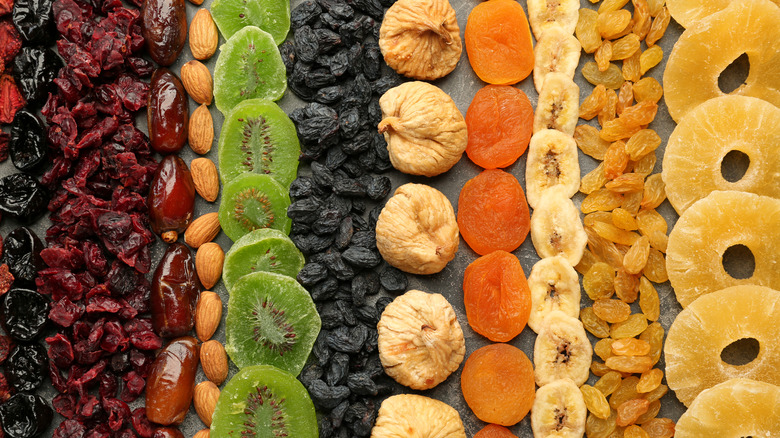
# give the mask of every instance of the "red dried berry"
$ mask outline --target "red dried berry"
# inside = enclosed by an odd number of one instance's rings
[[[13,9],[14,4],[14,0],[0,0],[0,16],[3,16],[11,13]]]
[[[2,264],[0,267],[0,296],[4,294],[9,290],[12,285],[14,280],[14,276],[10,273],[9,268],[7,264]]]
[[[9,18],[4,20],[0,21],[0,72],[5,72],[6,68],[18,53],[22,45],[22,40],[17,30]]]
[[[4,131],[0,130],[0,163],[8,159],[9,153],[8,149],[10,140],[10,134]],[[2,240],[0,237],[0,257],[2,254]]]
[[[10,75],[4,74],[0,79],[0,122],[7,124],[12,122],[17,111],[25,105],[25,101],[20,92],[14,80]]]
[[[15,393],[14,389],[9,384],[4,374],[0,372],[0,403],[4,403],[6,401]]]
[[[0,335],[0,364],[4,363],[14,346],[12,339],[9,337],[4,335]]]

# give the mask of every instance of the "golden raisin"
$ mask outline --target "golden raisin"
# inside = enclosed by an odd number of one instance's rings
[[[650,344],[651,348],[649,355],[653,360],[654,365],[660,358],[663,347],[663,343],[665,332],[661,324],[657,322],[653,322],[640,334],[639,339],[645,340]]]
[[[591,307],[587,307],[580,310],[580,318],[585,329],[598,338],[604,338],[609,337],[610,333],[608,324],[597,316],[596,316]]]
[[[650,175],[653,171],[656,163],[657,158],[655,153],[649,153],[637,161],[628,163],[633,165],[633,172],[646,176]]]
[[[614,243],[625,245],[631,245],[639,239],[641,236],[634,232],[623,230],[610,223],[596,222],[591,227],[602,237]]]
[[[630,213],[635,214],[640,210],[640,205],[643,193],[640,192],[625,194],[623,203],[620,208],[624,209]]]
[[[646,397],[644,398],[650,402],[647,412],[643,414],[636,420],[636,424],[643,424],[648,421],[656,417],[660,411],[661,404],[661,400],[648,400]]]
[[[624,338],[622,339],[614,340],[611,345],[613,355],[624,356],[644,356],[650,353],[650,344],[646,341],[634,338]]]
[[[611,413],[611,408],[604,394],[603,394],[597,389],[592,386],[585,384],[580,387],[581,392],[586,406],[589,412],[602,419],[608,419]]]
[[[629,26],[632,17],[630,12],[626,10],[621,9],[602,13],[599,13],[597,23],[600,36],[605,39],[612,39],[623,32]]]
[[[647,0],[648,5],[649,9],[650,15],[654,17],[661,13],[662,9],[664,8],[665,2],[667,0]]]
[[[596,51],[594,55],[594,59],[598,68],[600,72],[604,72],[611,66],[610,62],[612,55],[612,44],[609,40],[604,40],[601,45]]]
[[[637,213],[636,217],[640,233],[647,235],[653,231],[660,231],[665,234],[668,230],[668,226],[666,220],[654,209],[643,209]]]
[[[584,275],[589,271],[592,266],[600,261],[590,250],[586,248],[580,261],[575,267],[575,269],[579,274]]]
[[[625,268],[621,267],[617,271],[615,279],[615,291],[618,298],[627,303],[632,303],[637,299],[639,283],[638,275],[631,274],[626,271]]]
[[[648,259],[650,248],[649,238],[646,236],[642,236],[632,244],[630,249],[627,252],[624,257],[623,265],[625,270],[630,274],[639,274],[644,268]]]
[[[600,377],[600,378],[593,386],[606,396],[610,395],[621,385],[622,377],[620,373],[615,371],[611,371]]]
[[[660,83],[654,78],[650,77],[646,77],[635,82],[633,86],[634,97],[637,102],[646,101],[659,102],[663,95],[663,89]],[[637,68],[639,68],[639,64],[637,64]],[[637,57],[637,63],[639,60]]]
[[[588,415],[585,427],[586,436],[589,438],[609,438],[611,434],[615,431],[617,426],[616,423],[617,415],[615,411],[611,411],[609,418],[605,419],[601,419],[594,415]]]
[[[638,393],[647,393],[657,388],[661,383],[663,376],[663,371],[657,368],[654,368],[642,374],[636,388]],[[648,345],[648,351],[649,349],[649,343]]]
[[[643,314],[639,313],[630,315],[625,321],[619,323],[613,324],[610,330],[610,336],[614,339],[632,338],[641,334],[648,326],[647,320]]]
[[[652,129],[643,129],[631,136],[626,144],[626,149],[629,155],[630,159],[635,161],[656,150],[662,142],[662,140],[658,134]]]
[[[611,181],[605,183],[605,187],[609,190],[619,193],[627,194],[625,193],[643,192],[645,175],[639,173],[629,172],[618,176]]]
[[[631,309],[629,305],[620,300],[612,299],[597,299],[593,305],[593,310],[595,315],[609,323],[616,323],[625,321],[631,313]]]
[[[622,60],[631,56],[635,53],[640,50],[640,39],[636,34],[630,33],[619,39],[614,41],[612,49],[612,60]]]
[[[579,10],[579,18],[575,30],[575,34],[583,49],[587,53],[592,53],[596,51],[601,44],[601,38],[599,34],[597,25],[598,15],[596,11],[589,9],[583,8]]]
[[[649,438],[670,438],[674,436],[675,430],[675,424],[672,420],[665,418],[655,418],[641,425],[642,429],[648,433]]]
[[[623,254],[619,251],[614,243],[609,241],[598,235],[593,228],[586,226],[585,230],[588,237],[588,246],[595,256],[608,264],[615,269],[622,269],[622,264]]]
[[[648,46],[652,46],[662,37],[666,30],[669,24],[671,17],[668,8],[664,7],[658,15],[654,18],[650,29],[646,37],[646,42]]]
[[[612,211],[611,216],[611,220],[614,225],[621,229],[626,230],[632,231],[638,229],[638,224],[632,213],[625,209],[620,207]]]
[[[649,321],[657,321],[660,316],[660,302],[658,293],[654,286],[645,276],[640,278],[639,289],[639,303],[641,311]]]
[[[668,242],[668,236],[664,233],[656,230],[649,233],[648,236],[650,243],[651,247],[652,247],[665,254],[667,248]]]
[[[633,19],[634,23],[632,32],[638,36],[640,40],[644,39],[649,31],[651,26],[651,17],[648,4],[646,0],[632,0],[634,11]]]
[[[648,177],[645,183],[643,198],[640,206],[644,209],[655,209],[666,199],[665,186],[661,174],[655,174]],[[609,177],[608,172],[607,175]]]
[[[639,50],[631,56],[623,60],[622,69],[622,74],[623,78],[627,81],[636,82],[640,80],[641,76],[641,71],[640,58],[641,54]]]
[[[597,212],[593,212],[586,215],[583,219],[583,224],[590,227],[596,222],[601,222],[612,223],[612,215],[610,212],[598,211]]]
[[[593,264],[589,270],[583,275],[583,288],[590,299],[595,300],[610,298],[614,293],[614,286],[615,270],[609,264],[602,262],[598,262]]]
[[[643,128],[639,125],[629,124],[622,116],[618,118],[607,122],[602,125],[602,129],[600,133],[601,138],[608,141],[616,141],[630,138],[630,137]],[[626,110],[624,114],[628,111]]]
[[[627,81],[622,84],[618,93],[618,97],[616,109],[616,114],[620,115],[624,110],[626,108],[633,105],[633,85],[631,81]]]
[[[594,85],[602,84],[609,89],[617,89],[622,85],[623,79],[622,73],[619,67],[614,64],[610,64],[608,69],[603,72],[599,70],[597,64],[593,61],[589,61],[582,69],[583,77],[589,82]]]
[[[650,438],[647,434],[640,426],[634,425],[629,425],[624,431],[623,438]]]
[[[584,99],[579,109],[579,117],[586,120],[590,120],[597,116],[606,103],[606,90],[603,85],[599,84],[593,90],[589,96]],[[583,126],[587,126],[594,129],[596,129],[588,125],[580,125]],[[576,128],[575,130],[575,141],[576,139]]]
[[[641,101],[636,104],[626,108],[620,116],[626,124],[631,126],[646,125],[653,121],[657,112],[658,107],[655,102],[645,101]]]
[[[657,65],[662,61],[663,57],[663,51],[660,46],[654,45],[649,48],[643,52],[640,56],[640,70],[642,75]]]
[[[612,409],[617,409],[620,405],[626,401],[640,397],[640,394],[636,390],[636,386],[639,380],[639,378],[635,376],[630,376],[623,379],[619,387],[613,392],[609,398],[609,403]]]
[[[661,384],[656,388],[645,394],[644,398],[651,402],[659,400],[668,392],[668,386]]]
[[[610,338],[604,338],[596,342],[593,347],[594,354],[603,360],[605,360],[613,355],[611,345],[615,341]]]
[[[611,144],[606,151],[603,163],[604,163],[604,172],[606,177],[611,180],[616,178],[624,172],[630,158],[626,149],[626,144],[621,141],[616,141]]]
[[[648,255],[648,261],[642,273],[651,281],[655,283],[665,283],[668,279],[668,275],[666,269],[666,265],[663,253],[652,247]]]
[[[603,13],[612,11],[616,11],[623,8],[628,2],[628,0],[604,0],[598,9],[598,13]]]
[[[611,89],[607,89],[606,94],[606,102],[604,106],[598,116],[598,121],[601,126],[610,121],[615,119],[616,117],[617,93]]]
[[[581,207],[582,212],[587,214],[594,211],[611,211],[621,205],[622,201],[622,195],[617,193],[612,192],[606,189],[599,189],[589,194],[588,194],[582,202]]]
[[[617,425],[622,427],[634,424],[637,419],[648,410],[649,402],[643,399],[634,399],[622,403],[617,409],[617,419],[616,421]]]
[[[576,127],[573,136],[580,150],[584,153],[598,160],[603,160],[610,143],[605,141],[599,137],[599,132],[597,128],[589,125],[580,125]],[[603,86],[600,86],[603,90]]]
[[[594,170],[582,177],[580,188],[580,192],[581,192],[587,195],[603,187],[609,181],[604,174],[604,166],[602,161]]]
[[[606,364],[596,361],[592,361],[590,369],[593,374],[598,377],[603,376],[609,372],[614,371],[610,369],[605,365]]]

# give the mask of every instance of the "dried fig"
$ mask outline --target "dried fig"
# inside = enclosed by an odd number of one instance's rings
[[[415,175],[435,176],[447,171],[458,162],[467,145],[468,138],[465,120],[450,96],[435,86],[424,82],[407,82],[386,92],[379,100],[383,118],[378,126],[379,132],[383,133],[387,142],[390,159],[394,167],[402,172]]]
[[[416,79],[431,80],[440,78],[448,74],[456,67],[462,51],[460,32],[455,11],[447,0],[399,0],[387,10],[380,29],[379,46],[388,65],[400,74]]]
[[[377,247],[385,260],[393,266],[406,272],[425,275],[439,272],[454,258],[459,242],[459,232],[454,211],[448,199],[439,191],[426,185],[409,183],[398,188],[381,211],[376,224],[376,237]]]
[[[442,382],[453,372],[457,370],[465,355],[465,343],[462,330],[452,307],[442,295],[426,293],[418,290],[411,290],[397,298],[386,307],[377,326],[378,334],[378,348],[381,361],[386,373],[400,383],[413,389],[420,390],[430,389]]]

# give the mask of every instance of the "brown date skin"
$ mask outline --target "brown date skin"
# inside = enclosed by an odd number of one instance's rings
[[[142,19],[142,33],[147,45],[150,56],[157,64],[164,66],[170,66],[176,61],[184,46],[187,35],[187,22],[185,4],[185,0],[146,0],[143,5],[141,13]]]
[[[181,80],[172,72],[166,68],[158,68],[152,75],[148,97],[147,116],[150,144],[154,150],[164,155],[175,153],[181,149],[187,140],[189,119],[188,98]]]
[[[195,193],[195,186],[189,169],[184,161],[176,155],[170,155],[163,158],[156,170],[151,184],[147,201],[151,227],[154,232],[161,235],[167,243],[175,242],[179,233],[184,232],[192,221],[194,215]]]
[[[152,323],[154,331],[162,337],[176,337],[186,335],[194,326],[194,315],[201,287],[196,273],[193,255],[189,248],[181,243],[173,243],[167,249],[154,273],[152,284],[151,298],[150,302]]]
[[[183,434],[179,429],[172,427],[163,427],[155,430],[154,434],[152,438],[185,438]]]
[[[192,337],[188,336],[174,340],[159,352],[152,366],[147,382],[145,404],[147,417],[152,422],[165,426],[181,424],[188,411],[193,397],[196,373],[198,365],[199,349],[198,341]]]

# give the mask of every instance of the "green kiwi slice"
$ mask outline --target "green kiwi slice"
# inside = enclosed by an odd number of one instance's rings
[[[254,26],[247,26],[233,34],[220,48],[220,55],[216,63],[214,71],[214,99],[217,107],[224,115],[241,101],[256,98],[261,98],[275,101],[281,98],[287,88],[286,71],[279,50],[270,34]]]
[[[246,26],[256,26],[271,34],[277,46],[285,40],[290,27],[290,1],[286,0],[214,0],[210,6],[212,15],[222,35],[227,39]]]
[[[269,175],[286,188],[296,178],[300,151],[295,125],[280,107],[273,102],[262,99],[251,99],[239,103],[228,113],[222,126],[218,144],[218,157],[220,173],[223,184],[233,179],[241,173],[250,172]]]
[[[293,437],[298,438],[318,438],[318,429],[314,405],[304,386],[293,375],[272,366],[257,365],[243,368],[227,383],[221,393],[212,417],[210,436],[222,438],[241,438],[245,437],[262,438]]]
[[[220,204],[218,217],[222,229],[229,238],[235,241],[253,230],[263,228],[273,228],[288,234],[291,227],[291,220],[287,217],[286,212],[290,204],[290,200],[287,190],[270,176],[251,173],[245,173],[235,178],[224,186]]]
[[[240,277],[229,291],[230,295],[226,320],[226,343],[225,348],[232,361],[240,368],[260,364],[273,365],[297,376],[303,368],[321,328],[321,321],[315,306],[308,292],[294,279],[288,276],[267,272],[256,272]]]
[[[275,229],[264,228],[255,230],[245,235],[235,242],[225,257],[222,278],[226,288],[230,290],[235,282],[243,276],[255,272],[263,271],[276,273],[295,278],[304,265],[305,261],[304,257],[287,235]]]

